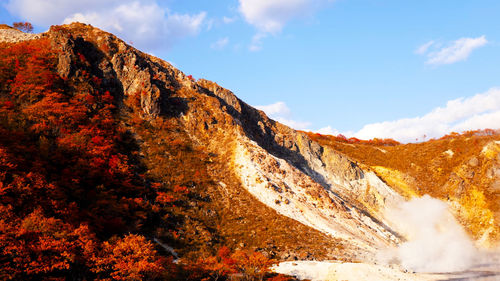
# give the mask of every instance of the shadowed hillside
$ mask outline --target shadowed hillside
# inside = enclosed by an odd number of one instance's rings
[[[258,253],[269,259],[355,259],[359,246],[293,219],[293,216],[284,216],[257,200],[243,183],[233,160],[236,146],[252,141],[278,156],[288,158],[297,171],[312,171],[292,139],[284,140],[294,131],[270,120],[262,113],[241,102],[230,92],[209,81],[195,81],[165,62],[136,50],[110,34],[82,23],[63,26],[54,26],[45,34],[34,36],[8,29],[0,46],[0,150],[1,158],[0,207],[4,215],[0,222],[1,264],[0,276],[4,279],[36,279],[50,277],[73,279],[134,276],[138,278],[162,279],[185,273],[167,269],[173,266],[172,258],[180,257],[183,265],[197,267],[203,276],[203,265],[196,266],[201,259],[213,256],[224,246],[242,253]],[[315,194],[324,187],[318,185],[311,189]],[[278,140],[277,127],[284,132]]]

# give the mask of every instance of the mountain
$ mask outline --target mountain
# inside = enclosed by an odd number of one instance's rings
[[[400,245],[406,238],[397,232],[385,213],[415,195],[429,194],[444,199],[451,194],[473,236],[492,243],[498,239],[494,227],[489,230],[482,221],[473,221],[473,212],[490,210],[493,221],[498,210],[490,207],[498,199],[476,206],[483,187],[473,188],[462,176],[470,170],[489,187],[497,183],[498,149],[494,136],[471,138],[476,148],[489,143],[483,155],[475,149],[465,156],[457,152],[462,137],[441,141],[438,149],[452,149],[452,153],[419,158],[419,169],[411,170],[412,163],[403,164],[392,159],[403,159],[414,145],[385,147],[356,145],[294,130],[270,119],[266,115],[237,98],[232,92],[204,79],[196,80],[162,60],[137,50],[111,34],[85,24],[74,23],[69,25],[53,26],[45,33],[38,35],[25,34],[8,27],[0,28],[0,159],[0,209],[4,215],[0,221],[0,278],[5,279],[160,279],[216,279],[228,275],[260,279],[273,261],[320,260],[375,263],[380,250]],[[436,183],[418,189],[423,172],[439,168],[443,174],[454,171],[453,177],[439,182],[433,178],[426,181]],[[452,193],[462,183],[464,196]],[[367,157],[364,152],[381,153],[379,158]],[[448,188],[434,189],[442,182],[448,183]],[[447,154],[459,154],[448,160]],[[412,159],[421,155],[413,151]]]
[[[427,194],[448,202],[456,216],[474,240],[485,247],[492,247],[498,243],[500,236],[500,175],[500,133],[495,130],[488,129],[466,132],[462,134],[455,133],[421,143],[402,144],[390,143],[390,145],[364,142],[355,139],[347,140],[339,137],[308,133],[311,138],[324,146],[329,147],[353,159],[367,170],[373,171],[385,182],[400,194],[408,198]]]

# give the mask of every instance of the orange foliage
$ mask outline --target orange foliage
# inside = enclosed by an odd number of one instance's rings
[[[100,88],[102,78],[92,75],[90,71],[81,71],[82,77],[64,80],[56,73],[57,53],[52,50],[48,39],[40,39],[11,44],[0,43],[0,210],[2,214],[0,221],[0,279],[16,279],[73,278],[83,279],[106,278],[138,280],[151,276],[158,276],[160,271],[168,272],[168,261],[158,258],[153,245],[140,235],[132,234],[121,239],[112,238],[129,232],[142,233],[150,231],[160,218],[166,218],[167,210],[160,208],[144,198],[155,198],[158,194],[145,188],[144,184],[145,179],[139,176],[137,164],[131,160],[132,155],[128,146],[131,141],[117,120],[116,102],[111,92]]]
[[[95,266],[92,270],[96,273],[112,276],[109,280],[135,280],[156,279],[164,275],[164,265],[166,260],[158,255],[153,245],[142,236],[130,234],[123,238],[117,239],[112,239],[103,244],[103,249],[99,257],[94,257]],[[101,280],[107,280],[106,278]]]
[[[462,136],[466,137],[479,136],[492,136],[500,134],[500,130],[496,130],[487,128],[487,129],[472,130],[466,131],[465,131],[460,134],[456,132],[452,132],[438,139],[440,140],[444,140],[456,138]]]
[[[230,250],[225,246],[220,248],[216,256],[207,257],[207,258],[198,260],[200,267],[208,272],[212,279],[216,281],[222,278],[225,278],[228,274],[236,273],[235,265],[235,261],[231,258],[230,254]]]
[[[453,132],[438,139],[432,139],[426,142],[392,145],[381,147],[383,145],[366,145],[362,142],[354,144],[340,141],[334,136],[325,136],[309,133],[309,136],[320,144],[331,148],[346,155],[355,161],[369,167],[397,191],[406,197],[426,195],[458,203],[460,208],[456,216],[465,226],[474,239],[488,239],[492,241],[498,241],[500,230],[500,207],[497,203],[500,197],[495,180],[492,173],[498,163],[496,142],[500,139],[500,130],[486,129],[481,130],[466,131],[461,133]]]
[[[268,258],[259,252],[237,251],[231,256],[235,261],[236,268],[243,274],[245,280],[262,280],[272,265],[276,263],[276,261]]]
[[[326,135],[318,134],[320,133],[305,132],[311,139],[316,140],[322,140],[335,141],[344,143],[355,144],[361,144],[377,146],[395,146],[401,144],[393,139],[389,138],[382,139],[376,138],[369,140],[361,140],[354,137],[348,138],[341,134],[336,136]]]
[[[208,272],[212,278],[212,280],[217,280],[226,278],[230,275],[241,275],[244,280],[263,280],[266,275],[270,273],[270,267],[277,262],[276,261],[268,258],[259,252],[254,252],[238,250],[232,253],[227,247],[223,246],[219,250],[216,256],[212,256],[204,259],[199,260],[200,267]],[[289,279],[280,279],[284,281]]]
[[[169,204],[175,202],[176,198],[171,195],[167,193],[163,192],[157,192],[156,202],[160,203],[161,204]]]
[[[24,32],[31,32],[33,31],[33,27],[31,23],[29,22],[14,22],[13,25],[13,27]]]
[[[185,194],[189,194],[189,191],[187,187],[183,186],[176,185],[175,187],[174,185],[174,189],[173,191],[177,193]]]
[[[206,167],[211,158],[203,149],[196,147],[185,132],[180,129],[173,119],[163,118],[147,121],[140,115],[141,110],[135,110],[128,116],[117,109],[122,97],[111,88],[104,88],[102,74],[93,72],[84,50],[71,62],[80,70],[64,79],[57,74],[58,53],[52,49],[48,39],[38,39],[12,44],[0,43],[0,214],[0,279],[29,280],[55,279],[104,280],[108,279],[125,280],[166,279],[179,268],[168,259],[161,258],[147,237],[155,237],[175,246],[176,242],[189,244],[194,238],[184,239],[190,233],[176,229],[183,221],[186,209],[182,209],[187,202],[197,204],[206,200],[190,190],[214,184]],[[241,274],[248,280],[261,280],[273,262],[260,253],[238,251],[233,253],[223,247],[215,258],[208,258],[203,267],[222,276],[235,273]],[[141,94],[126,98],[123,103],[131,108],[140,107]],[[137,144],[136,137],[143,142]]]

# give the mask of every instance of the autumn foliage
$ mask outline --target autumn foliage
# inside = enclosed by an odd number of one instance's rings
[[[100,257],[94,257],[95,266],[92,270],[97,273],[104,273],[115,280],[142,280],[147,279],[151,280],[158,279],[164,275],[166,259],[158,256],[153,244],[142,236],[130,234],[122,238],[117,238],[104,242]]]
[[[13,25],[13,27],[24,32],[31,32],[33,31],[33,27],[31,23],[29,22],[14,22]]]
[[[20,30],[24,32],[32,32],[33,30],[33,25],[29,22],[25,21],[27,22],[16,22],[12,24],[13,27]]]
[[[248,280],[262,280],[272,262],[260,253],[220,251],[215,259],[206,259],[204,264],[173,263],[171,255],[158,240],[179,247],[195,245],[193,239],[204,239],[207,235],[189,234],[189,228],[179,229],[182,225],[194,224],[199,229],[196,221],[186,219],[193,215],[188,203],[203,202],[207,200],[190,191],[212,183],[206,167],[210,156],[192,145],[188,136],[177,128],[174,121],[164,118],[146,121],[141,114],[140,95],[125,99],[111,87],[106,87],[101,74],[93,71],[88,54],[83,50],[75,54],[72,64],[78,71],[71,77],[61,77],[57,71],[59,51],[52,48],[49,39],[38,39],[11,44],[0,43],[0,213],[0,280],[7,280],[184,280],[191,275],[190,267],[195,266],[200,278],[214,279],[218,276],[225,278],[230,274],[240,274]],[[132,109],[127,114],[120,109],[124,105]],[[215,228],[216,224],[205,227]]]
[[[199,262],[200,268],[209,273],[211,280],[225,280],[230,277],[234,279],[251,281],[274,280],[290,280],[286,277],[281,275],[273,276],[269,273],[270,267],[276,263],[276,261],[267,257],[263,254],[259,252],[251,251],[237,250],[233,252],[227,247],[221,247],[218,251],[217,255],[198,260]]]
[[[493,243],[500,239],[500,207],[497,203],[500,197],[497,180],[494,175],[498,165],[500,130],[490,129],[464,131],[460,133],[452,132],[438,139],[431,139],[425,142],[415,143],[388,145],[384,142],[352,142],[344,138],[308,133],[309,137],[324,146],[330,147],[373,170],[376,174],[395,190],[405,197],[421,196],[427,194],[433,197],[452,202],[457,206],[456,216],[469,232],[474,239],[479,239]]]
[[[156,198],[156,193],[147,189],[137,167],[131,164],[133,155],[126,148],[130,141],[126,131],[116,121],[116,100],[111,92],[99,89],[99,77],[92,77],[89,73],[82,72],[82,79],[67,82],[56,73],[57,53],[51,49],[49,41],[45,39],[0,46],[0,210],[2,214],[0,221],[0,279],[88,278],[126,280],[155,279],[165,275],[169,261],[159,256],[153,244],[140,232],[148,235],[151,225],[166,211],[155,208],[155,200],[144,200]],[[86,91],[75,89],[91,89]]]
[[[379,138],[375,138],[368,140],[363,140],[353,137],[348,138],[341,134],[336,135],[338,136],[324,135],[317,133],[305,132],[308,136],[315,140],[321,139],[330,141],[334,141],[339,142],[351,144],[360,144],[378,146],[393,146],[401,144],[394,139],[388,138],[381,139]]]

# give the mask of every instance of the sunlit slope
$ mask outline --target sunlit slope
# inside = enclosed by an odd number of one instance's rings
[[[0,29],[0,180],[0,279],[41,280],[45,278],[78,276],[88,280],[130,275],[130,269],[141,281],[159,275],[170,280],[177,274],[192,274],[191,268],[206,268],[200,258],[215,256],[225,246],[231,251],[257,252],[277,260],[320,259],[347,261],[373,260],[378,249],[399,243],[399,237],[382,217],[382,209],[391,202],[395,205],[404,200],[370,171],[365,171],[347,158],[330,149],[325,149],[305,135],[270,119],[262,112],[241,101],[230,91],[212,82],[187,75],[166,62],[137,50],[111,34],[85,24],[75,23],[51,28],[44,34],[32,35],[9,29]],[[121,266],[120,261],[135,254],[140,265]],[[179,259],[175,266],[172,258]]]
[[[337,137],[308,133],[310,137],[325,146],[330,147],[346,155],[356,161],[361,165],[372,170],[388,184],[402,195],[408,198],[427,194],[449,202],[453,209],[456,216],[478,243],[484,246],[491,246],[499,241],[500,219],[500,134],[491,130],[477,132],[469,132],[462,135],[454,134],[442,138],[421,143],[399,144],[388,145],[350,142]]]

